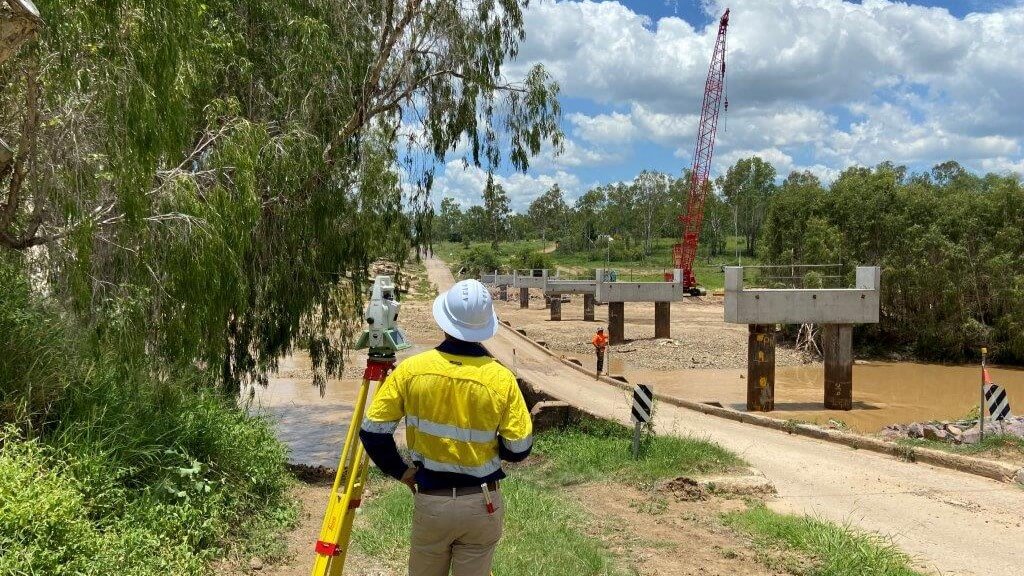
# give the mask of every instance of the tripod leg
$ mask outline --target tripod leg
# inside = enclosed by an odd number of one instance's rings
[[[358,432],[366,406],[370,384],[370,379],[364,379],[361,385],[338,466],[316,548],[317,555],[311,576],[325,576],[336,557],[339,546],[348,544],[340,541],[341,529],[346,511],[345,493],[340,491],[343,481],[347,487],[356,472],[356,455],[365,458],[358,436]],[[344,563],[338,561],[339,567]]]
[[[328,571],[328,576],[341,576],[349,546],[351,533],[356,511],[360,506],[368,472],[368,459],[361,444],[356,449],[354,457],[352,473],[349,475],[344,498],[341,505],[341,510],[343,515],[338,538],[339,546],[335,556],[331,561]]]

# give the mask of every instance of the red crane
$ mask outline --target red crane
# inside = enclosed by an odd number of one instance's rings
[[[726,9],[720,20],[719,28],[705,88],[696,146],[691,173],[686,214],[678,216],[683,228],[682,242],[673,246],[673,256],[675,268],[682,270],[682,281],[684,288],[693,295],[700,295],[704,293],[703,288],[698,286],[693,270],[702,225],[704,204],[710,188],[709,177],[716,136],[717,126],[724,91],[726,34],[729,21],[730,10]]]

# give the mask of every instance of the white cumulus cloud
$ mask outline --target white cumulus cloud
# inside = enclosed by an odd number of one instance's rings
[[[562,169],[628,160],[643,170],[643,160],[623,153],[626,148],[650,141],[687,158],[692,152],[706,75],[720,12],[731,6],[727,59],[728,112],[719,123],[718,163],[761,151],[777,160],[780,174],[785,174],[784,166],[829,175],[848,166],[890,160],[920,168],[953,158],[976,170],[1017,171],[1024,162],[1024,4],[1003,6],[957,18],[944,9],[884,0],[712,0],[706,3],[709,21],[695,25],[673,16],[654,21],[617,2],[534,0],[526,15],[527,37],[517,63],[511,67],[510,74],[535,62],[545,63],[568,97],[593,101],[598,112],[572,112],[566,115],[566,128],[593,161],[563,162]],[[615,151],[597,160],[596,153]]]

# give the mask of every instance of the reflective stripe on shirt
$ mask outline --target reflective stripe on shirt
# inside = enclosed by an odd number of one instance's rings
[[[496,439],[497,435],[496,430],[477,430],[469,428],[463,428],[452,425],[433,422],[410,414],[406,416],[407,426],[414,426],[421,432],[434,436],[464,442],[486,443]]]
[[[533,443],[532,435],[522,439],[511,441],[504,438],[500,439],[505,448],[512,452],[520,453],[525,451],[531,447]]]
[[[411,452],[410,455],[414,461],[422,463],[426,469],[437,472],[444,472],[464,474],[476,477],[484,477],[493,473],[501,468],[501,462],[499,458],[495,457],[481,465],[477,466],[470,466],[436,461],[425,457],[421,454],[417,452]]]
[[[364,418],[360,428],[368,433],[389,434],[393,434],[397,428],[400,422],[400,420],[385,422],[379,422]]]

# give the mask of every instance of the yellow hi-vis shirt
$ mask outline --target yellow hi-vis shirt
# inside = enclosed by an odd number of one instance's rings
[[[482,478],[499,470],[501,466],[498,449],[499,440],[511,452],[522,452],[532,446],[532,424],[530,415],[513,373],[489,356],[478,357],[449,354],[434,349],[411,357],[401,362],[379,387],[366,414],[362,429],[374,433],[393,433],[402,418],[406,418],[406,439],[412,458],[429,471],[465,474]]]

